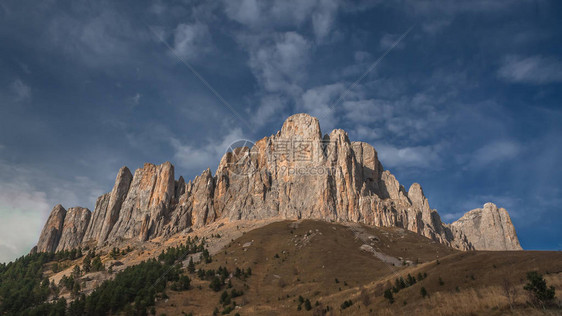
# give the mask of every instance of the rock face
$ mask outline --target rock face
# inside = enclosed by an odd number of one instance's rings
[[[36,247],[38,252],[54,252],[58,246],[62,233],[66,211],[63,206],[59,204],[54,207],[42,231],[38,242]]]
[[[74,207],[67,210],[62,229],[62,233],[56,249],[58,251],[76,248],[80,246],[82,242],[85,233],[88,227],[90,220],[91,215],[91,211],[88,209],[80,207]]]
[[[517,237],[515,230],[508,213],[504,208],[498,208],[494,203],[486,203],[483,208],[475,209],[468,212],[458,220],[450,225],[451,229],[455,235],[462,232],[467,240],[477,249],[484,250],[523,250]]]
[[[495,224],[487,228],[486,232],[477,235],[473,230],[484,229],[481,225],[456,224],[444,225],[437,212],[431,208],[420,185],[415,182],[407,191],[388,170],[384,170],[373,147],[367,143],[350,141],[345,131],[337,129],[323,136],[317,119],[306,114],[296,114],[287,119],[279,132],[256,142],[251,148],[245,147],[237,148],[223,156],[215,174],[208,169],[187,184],[181,176],[176,182],[173,167],[169,162],[160,165],[146,164],[132,175],[125,166],[119,171],[112,192],[99,196],[91,221],[84,211],[79,214],[86,225],[77,226],[75,214],[70,222],[62,227],[59,213],[54,210],[44,229],[37,247],[39,251],[63,250],[81,245],[107,245],[131,240],[141,242],[160,236],[166,236],[206,225],[220,219],[245,220],[272,218],[294,219],[307,218],[331,221],[354,221],[379,226],[401,227],[459,249],[506,249],[518,241],[506,211],[504,215],[480,217],[493,219]],[[482,238],[498,238],[495,242],[483,242]]]
[[[130,171],[127,167],[122,167],[117,175],[113,189],[111,192],[103,195],[98,198],[94,212],[94,217],[92,220],[92,224],[88,226],[88,229],[84,237],[84,243],[96,243],[99,241],[105,241],[119,218],[120,211],[124,201],[127,196],[131,182],[133,177]]]

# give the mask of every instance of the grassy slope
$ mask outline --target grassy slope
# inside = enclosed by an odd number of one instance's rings
[[[545,274],[548,284],[556,287],[558,301],[562,296],[562,253],[526,251],[514,252],[459,252],[403,229],[370,227],[357,224],[337,224],[318,221],[307,220],[298,222],[290,221],[274,222],[264,226],[258,225],[245,233],[240,222],[214,226],[205,231],[194,232],[208,237],[219,232],[222,237],[208,240],[215,249],[212,263],[196,265],[207,270],[226,265],[231,272],[236,267],[252,269],[253,275],[245,281],[232,279],[233,288],[245,291],[244,295],[234,299],[241,307],[230,314],[253,315],[310,315],[329,306],[333,309],[329,314],[362,315],[452,315],[509,314],[524,315],[542,313],[561,315],[562,311],[550,309],[546,310],[531,308],[526,303],[528,299],[523,289],[526,271],[537,270]],[[221,292],[213,292],[209,287],[209,281],[202,281],[190,274],[193,289],[183,292],[166,291],[170,299],[156,303],[157,314],[177,315],[183,312],[209,316],[215,308],[223,309],[219,302]],[[406,277],[408,273],[416,276],[427,272],[428,278],[394,294],[395,303],[390,305],[383,295],[384,290],[393,286],[397,277]],[[165,244],[154,243],[134,251],[119,259],[128,265],[159,253]],[[372,254],[358,249],[365,243],[372,245],[375,250],[400,259],[419,263],[400,267],[382,262]],[[299,295],[312,301],[312,311],[297,311]],[[342,311],[339,306],[350,298],[354,305]],[[511,305],[505,293],[506,279],[512,293]],[[100,273],[88,274],[92,288]],[[430,296],[423,299],[419,292],[423,285]],[[73,264],[67,270],[56,275],[69,274]],[[377,241],[371,241],[368,236],[376,236]],[[177,243],[187,236],[178,236]],[[314,307],[317,300],[320,307]],[[444,282],[440,286],[439,277]]]
[[[254,275],[245,281],[250,289],[244,289],[243,281],[233,279],[234,288],[245,290],[245,295],[234,300],[243,307],[235,310],[242,315],[257,314],[279,315],[296,314],[312,314],[316,308],[311,311],[297,311],[299,295],[321,304],[318,308],[333,307],[333,314],[341,314],[340,306],[343,301],[350,299],[354,302],[353,306],[344,310],[343,314],[378,314],[469,314],[494,313],[499,314],[511,311],[507,299],[503,294],[504,280],[508,280],[516,292],[513,304],[514,312],[524,314],[536,311],[525,307],[526,298],[522,287],[525,282],[525,273],[530,270],[548,271],[547,280],[558,288],[562,285],[562,252],[461,252],[450,249],[411,232],[396,228],[375,228],[359,225],[348,226],[308,220],[297,223],[288,221],[274,223],[251,231],[227,245],[224,250],[215,255],[213,263],[199,266],[208,269],[226,265],[231,271],[236,266],[243,268],[251,267]],[[194,280],[194,289],[180,293],[168,291],[169,301],[157,303],[157,313],[178,314],[182,312],[198,314],[211,314],[215,306],[222,310],[218,302],[220,293],[211,292],[206,281]],[[380,240],[372,243],[374,248],[386,254],[420,263],[412,266],[397,267],[384,263],[369,253],[360,251],[359,247],[364,243],[353,231],[363,231],[363,236],[374,235]],[[427,272],[428,278],[395,294],[396,302],[391,305],[382,296],[384,289],[392,286],[396,277],[405,276],[409,273],[416,276],[420,272]],[[420,291],[422,285],[428,290],[429,298],[421,298]],[[247,243],[253,243],[248,247],[242,247]],[[444,284],[439,284],[440,276]]]

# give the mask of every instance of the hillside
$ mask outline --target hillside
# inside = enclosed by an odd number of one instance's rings
[[[233,289],[244,290],[244,295],[234,299],[239,306],[233,311],[245,315],[323,314],[329,306],[328,314],[376,314],[410,314],[501,314],[508,313],[519,314],[540,313],[526,305],[527,298],[523,287],[526,272],[536,270],[546,274],[547,281],[558,289],[562,284],[562,253],[525,251],[515,252],[486,252],[480,251],[460,252],[400,228],[379,228],[356,224],[339,224],[305,220],[276,222],[248,232],[231,242],[213,257],[213,263],[197,265],[204,270],[227,266],[230,272],[236,266],[244,269],[251,268],[252,276],[243,281],[232,278]],[[209,282],[198,280],[195,276],[192,290],[180,293],[169,291],[169,300],[157,302],[156,309],[158,314],[174,315],[182,313],[211,314],[215,307],[222,311],[224,307],[219,302],[222,291],[216,292],[209,289]],[[402,277],[407,280],[408,273],[417,279],[419,275],[427,275],[424,279],[394,294],[395,304],[390,304],[383,296],[384,290],[394,286],[396,278]],[[507,281],[514,291],[511,310],[503,289]],[[303,304],[299,304],[299,296],[312,302],[312,310],[306,311]],[[341,311],[341,304],[350,299],[353,305]],[[422,285],[427,290],[429,297],[423,298],[420,293]],[[365,245],[371,246],[378,255],[361,249],[369,249]],[[547,310],[552,315],[561,311]]]

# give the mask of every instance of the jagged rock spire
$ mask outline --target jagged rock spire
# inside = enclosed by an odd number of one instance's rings
[[[160,165],[146,164],[132,175],[126,167],[120,168],[113,190],[99,198],[90,221],[89,212],[73,210],[68,226],[64,218],[69,216],[62,206],[55,207],[44,228],[37,247],[40,252],[67,249],[82,244],[104,245],[129,240],[144,241],[160,236],[168,236],[192,227],[197,228],[221,219],[240,220],[275,218],[297,219],[305,218],[335,221],[350,221],[379,226],[402,227],[442,243],[461,249],[517,249],[518,243],[513,226],[505,210],[496,211],[490,206],[481,211],[482,215],[466,215],[454,225],[444,225],[436,211],[431,209],[420,185],[415,182],[407,191],[389,171],[384,169],[373,146],[362,142],[351,142],[345,130],[337,129],[323,136],[317,119],[301,112],[290,117],[284,122],[280,132],[257,141],[252,148],[244,147],[224,154],[214,176],[209,168],[187,184],[182,178],[175,182],[174,168],[168,161]],[[492,227],[484,229],[475,218],[493,223]],[[488,238],[498,239],[492,242]]]

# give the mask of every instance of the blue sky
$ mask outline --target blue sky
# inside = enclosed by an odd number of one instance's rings
[[[345,128],[351,139],[369,142],[376,148],[383,163],[406,186],[419,181],[433,206],[448,223],[489,201],[509,210],[524,249],[562,249],[561,141],[562,133],[562,74],[562,3],[554,1],[475,0],[459,3],[423,0],[383,1],[232,1],[187,1],[81,1],[0,1],[0,261],[10,260],[28,251],[35,243],[50,209],[59,202],[68,207],[79,205],[92,209],[97,196],[110,190],[118,170],[124,164],[135,170],[145,162],[161,163],[168,160],[176,166],[176,177],[192,178],[209,166],[213,171],[230,142],[239,138],[258,139],[277,132],[286,116],[304,111],[319,117],[324,134],[335,128]],[[345,92],[410,27],[411,31],[367,76]],[[222,102],[188,67],[192,67],[223,98]]]

